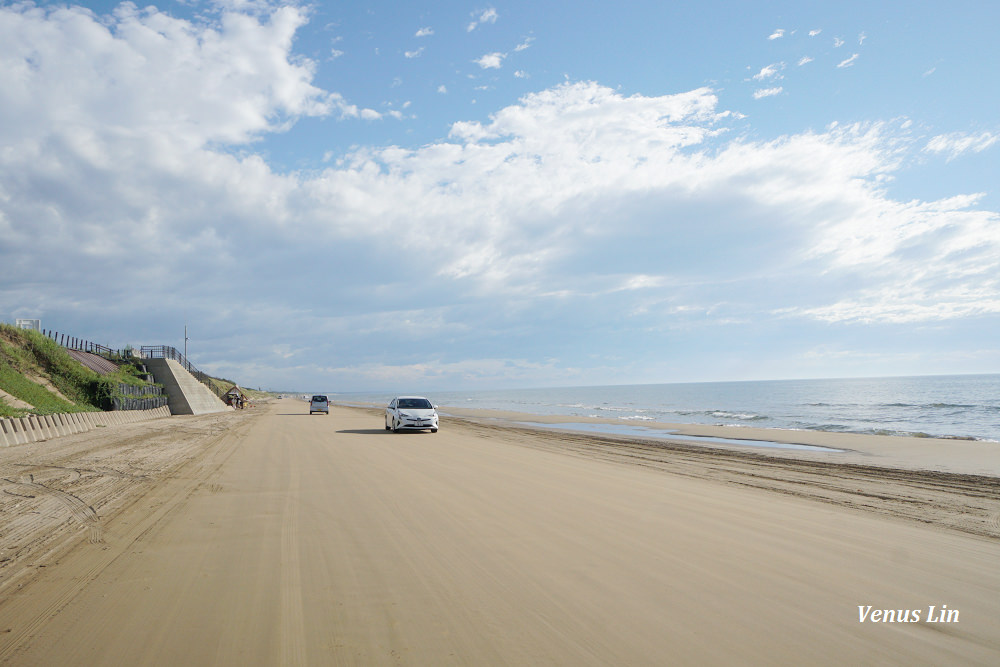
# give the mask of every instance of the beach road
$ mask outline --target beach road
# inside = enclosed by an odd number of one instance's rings
[[[811,458],[516,427],[510,423],[444,417],[439,433],[388,433],[379,410],[333,406],[329,415],[309,415],[306,402],[284,399],[242,411],[123,425],[0,450],[0,663],[15,665],[367,665],[1000,664],[1000,487],[996,476],[872,466]]]

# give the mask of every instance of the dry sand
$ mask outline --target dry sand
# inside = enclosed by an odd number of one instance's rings
[[[860,437],[802,434],[851,451],[836,454],[716,447],[515,427],[484,414],[443,420],[440,433],[386,434],[380,411],[334,407],[329,416],[307,414],[304,402],[285,399],[247,411],[126,425],[0,450],[0,657],[5,664],[245,665],[370,664],[450,665],[867,664],[1000,664],[1000,470],[994,450],[977,443]],[[859,606],[921,612],[920,622],[859,622]],[[929,606],[959,611],[958,623],[927,623]]]

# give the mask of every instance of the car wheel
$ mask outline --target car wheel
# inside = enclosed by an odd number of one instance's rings
[[[391,429],[388,422],[385,422],[385,423],[384,427],[385,431],[390,431]]]
[[[399,433],[399,427],[397,423],[393,423],[392,431],[395,433]]]

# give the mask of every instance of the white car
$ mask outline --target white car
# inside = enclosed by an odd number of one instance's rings
[[[385,430],[396,432],[403,430],[424,430],[428,429],[432,432],[437,433],[439,426],[439,418],[435,407],[427,398],[414,396],[401,396],[393,399],[386,408],[385,415]]]

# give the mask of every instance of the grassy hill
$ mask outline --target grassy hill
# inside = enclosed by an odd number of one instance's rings
[[[122,364],[114,374],[102,376],[73,359],[61,345],[37,332],[24,330],[0,322],[0,417],[18,417],[30,414],[47,414],[92,411],[100,411],[100,406],[119,391],[118,384],[146,385],[138,376],[138,370],[130,364]],[[224,391],[235,384],[227,380],[213,378],[213,383]],[[246,391],[249,396],[261,396],[266,392]]]

